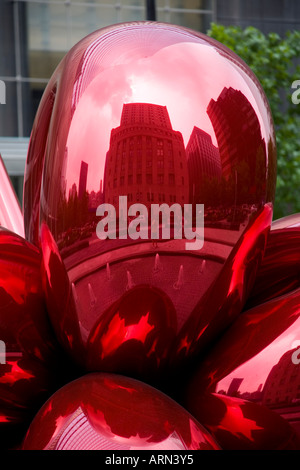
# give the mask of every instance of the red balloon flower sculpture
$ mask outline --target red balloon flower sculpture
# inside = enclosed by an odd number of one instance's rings
[[[270,109],[261,85],[249,67],[228,48],[200,33],[171,24],[139,22],[114,25],[90,34],[73,47],[57,67],[46,88],[33,125],[25,171],[22,228],[19,205],[13,205],[11,189],[0,193],[0,224],[7,228],[0,232],[0,336],[3,360],[0,366],[0,431],[19,426],[22,441],[9,441],[4,446],[28,449],[300,449],[298,422],[299,411],[298,360],[299,238],[298,215],[272,223],[276,176],[276,152],[274,128]],[[4,169],[0,177],[9,182]]]

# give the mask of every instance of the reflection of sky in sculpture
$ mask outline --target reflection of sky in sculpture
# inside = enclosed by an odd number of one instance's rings
[[[68,192],[76,178],[85,155],[89,156],[90,167],[87,185],[88,190],[98,189],[106,154],[109,147],[109,139],[112,128],[119,126],[123,103],[146,102],[166,106],[169,113],[173,129],[181,132],[186,146],[195,125],[211,135],[213,143],[217,145],[214,131],[206,110],[211,99],[217,99],[225,85],[241,91],[251,103],[260,121],[261,116],[247,83],[247,75],[236,69],[213,48],[191,42],[182,42],[160,48],[151,56],[141,57],[143,49],[127,61],[111,65],[100,72],[86,86],[76,106],[67,141],[68,155],[72,155],[73,164],[66,175]],[[262,125],[262,137],[266,138],[264,126]],[[240,79],[243,73],[245,81]]]

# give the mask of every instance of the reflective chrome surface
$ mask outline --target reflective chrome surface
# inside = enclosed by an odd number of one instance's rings
[[[4,163],[0,153],[0,226],[5,228],[23,237],[24,237],[24,224],[22,212],[21,207],[18,200],[14,189],[8,174]]]
[[[66,367],[67,362],[56,341],[45,308],[45,303],[40,274],[41,255],[37,248],[16,234],[4,229],[0,229],[0,448],[10,448],[21,442],[29,424],[37,410],[55,389],[70,377],[70,367]]]
[[[266,237],[271,224],[276,174],[276,153],[273,123],[264,93],[250,69],[228,49],[201,34],[172,25],[146,22],[116,25],[96,32],[81,41],[66,56],[54,74],[44,94],[33,129],[26,168],[24,195],[25,236],[32,242],[42,247],[48,308],[57,336],[78,362],[93,370],[122,371],[127,368],[127,358],[137,354],[144,358],[130,365],[131,373],[139,377],[147,376],[149,360],[152,369],[168,362],[173,365],[195,353],[241,312],[265,248]],[[158,239],[151,237],[150,207],[164,203],[168,207],[175,205],[186,218],[185,205],[192,207],[194,231],[197,204],[204,204],[204,246],[200,249],[186,249],[186,240],[175,237],[175,216],[167,221],[172,230],[167,240],[161,231]],[[116,222],[116,238],[99,239],[99,224],[102,218],[96,208],[105,203],[113,206],[117,219],[107,226],[111,237]],[[144,209],[139,220],[132,204],[142,204]],[[152,306],[156,298],[163,316],[154,315]],[[129,237],[128,227],[135,227],[136,238]],[[120,199],[126,197],[128,212]],[[147,311],[146,298],[150,303]]]
[[[247,309],[255,306],[296,289],[300,287],[300,224],[297,224],[296,215],[276,221],[272,224],[270,233],[268,237],[265,253],[261,264],[256,275],[255,282],[248,299],[246,306]]]
[[[300,450],[300,439],[297,433],[289,423],[277,413],[260,404],[234,397],[211,393],[198,395],[196,387],[190,394],[185,404],[194,417],[206,427],[220,445],[223,450]]]
[[[38,413],[29,428],[22,449],[27,450],[160,450],[220,450],[219,446],[210,435],[189,413],[168,397],[150,386],[129,378],[107,374],[89,374],[66,385],[54,394],[44,405]]]
[[[187,385],[186,392],[195,398],[206,392],[212,392],[229,397],[236,397],[257,403],[267,407],[280,415],[290,423],[300,436],[300,298],[300,290],[298,289],[289,293],[259,305],[242,313],[234,323],[212,348],[206,358],[200,363]]]
[[[276,230],[282,228],[288,228],[299,227],[300,225],[300,213],[296,213],[288,216],[283,217],[279,219],[274,220],[272,223],[271,230]]]

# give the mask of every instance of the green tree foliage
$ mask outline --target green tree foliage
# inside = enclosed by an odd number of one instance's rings
[[[268,99],[273,117],[276,135],[277,155],[277,181],[274,214],[274,219],[298,212],[300,212],[300,105],[292,103],[292,95],[296,90],[292,88],[292,83],[296,80],[300,80],[300,31],[287,32],[284,38],[275,33],[265,34],[253,27],[248,27],[244,29],[234,26],[227,26],[212,24],[207,34],[231,49],[246,62],[258,78]]]

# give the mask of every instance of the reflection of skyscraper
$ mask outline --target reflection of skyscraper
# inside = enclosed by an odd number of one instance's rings
[[[72,187],[69,191],[69,199],[73,198],[74,199],[76,197],[77,193],[77,187],[75,183],[73,183]]]
[[[187,162],[189,174],[190,194],[190,202],[195,203],[202,203],[206,202],[205,197],[205,183],[209,183],[212,179],[220,180],[222,171],[220,158],[218,148],[213,145],[210,135],[198,128],[194,127],[186,148]]]
[[[229,386],[227,393],[228,396],[236,396],[237,393],[242,382],[243,382],[243,378],[233,378]]]
[[[300,399],[300,382],[299,365],[295,365],[292,361],[292,355],[296,349],[287,351],[280,359],[278,363],[271,369],[264,386],[263,393],[263,404],[269,406],[281,404],[287,404],[291,403],[293,399]]]
[[[247,190],[250,190],[250,185],[260,184],[255,180],[256,175],[260,174],[261,182],[264,178],[264,174],[263,170],[266,166],[266,153],[265,142],[261,134],[260,124],[256,113],[251,104],[241,91],[230,88],[223,89],[217,100],[211,100],[207,108],[207,112],[213,125],[219,148],[223,176],[227,179],[236,170],[241,172],[248,173],[248,178],[250,182]]]
[[[107,155],[104,179],[104,194],[105,202],[113,204],[118,208],[118,199],[120,195],[127,195],[129,204],[136,203],[142,203],[149,207],[151,203],[164,203],[171,204],[176,202],[180,204],[188,203],[189,184],[186,157],[182,134],[172,129],[167,107],[151,104],[141,103],[124,104],[122,113],[120,126],[111,132],[110,147]]]
[[[78,196],[80,200],[86,192],[87,184],[88,165],[86,162],[82,161],[81,164],[80,174],[79,179],[79,181]]]

